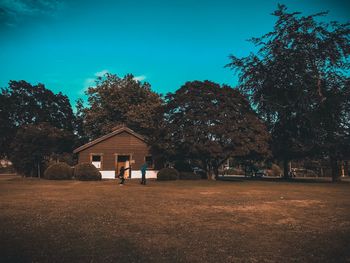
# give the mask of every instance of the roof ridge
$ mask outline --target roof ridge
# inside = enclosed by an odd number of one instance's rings
[[[111,132],[98,138],[87,143],[73,150],[73,153],[77,153],[94,145],[118,134],[124,131],[129,133],[130,134],[143,141],[146,142],[145,138],[141,135],[137,133],[131,129],[125,126],[123,126],[118,129],[114,130]]]

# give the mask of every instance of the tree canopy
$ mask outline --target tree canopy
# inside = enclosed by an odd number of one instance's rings
[[[0,116],[1,124],[0,134],[2,139],[0,141],[1,145],[0,150],[2,156],[9,156],[11,143],[16,133],[19,128],[31,124],[39,124],[45,122],[50,124],[51,126],[73,133],[74,116],[68,97],[61,93],[55,94],[50,90],[46,88],[43,84],[32,85],[25,81],[10,81],[7,88],[1,89],[0,98]]]
[[[210,175],[214,172],[218,177],[218,167],[230,157],[262,158],[268,156],[269,151],[268,146],[269,135],[264,125],[258,118],[250,106],[247,100],[237,90],[225,85],[224,86],[208,81],[195,81],[188,82],[174,93],[170,93],[165,97],[166,103],[164,110],[164,126],[161,131],[160,141],[156,142],[162,146],[170,158],[175,159],[186,159],[198,161],[200,166]]]
[[[122,78],[112,74],[107,74],[103,77],[97,78],[95,87],[91,87],[87,90],[88,102],[88,107],[84,107],[81,103],[78,112],[83,121],[81,123],[82,127],[81,131],[85,134],[86,138],[91,140],[110,132],[114,126],[125,124],[132,129],[144,135],[152,134],[155,124],[154,115],[161,105],[162,101],[159,95],[152,91],[150,85],[146,82],[142,83],[134,79],[133,75],[129,74]]]
[[[328,104],[327,99],[337,88],[344,87],[343,82],[349,68],[350,40],[350,25],[333,22],[327,23],[317,21],[320,17],[325,16],[327,12],[318,13],[313,15],[303,16],[298,12],[288,12],[286,6],[280,4],[277,10],[272,14],[278,18],[272,31],[258,38],[252,38],[251,42],[259,48],[257,52],[246,57],[240,58],[230,55],[231,62],[227,66],[239,72],[240,90],[249,97],[260,116],[265,120],[272,135],[274,155],[285,162],[284,174],[288,174],[288,160],[313,154],[320,143],[318,136],[322,127],[325,133],[337,133],[337,128],[329,130],[329,126],[319,124],[326,123],[327,115],[318,115],[321,119],[314,118],[318,110],[327,106],[333,109],[339,106]]]
[[[17,172],[24,175],[39,176],[42,174],[45,164],[53,154],[58,154],[72,151],[72,147],[74,142],[74,138],[72,133],[57,128],[47,123],[41,123],[39,124],[31,124],[20,127],[17,132],[11,144],[11,151],[10,158]]]

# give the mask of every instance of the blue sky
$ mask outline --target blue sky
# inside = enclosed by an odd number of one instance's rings
[[[76,99],[84,96],[84,89],[93,84],[96,77],[106,72],[114,73],[121,76],[131,72],[140,80],[149,82],[157,93],[165,93],[175,91],[185,82],[191,80],[210,80],[235,86],[237,82],[233,72],[223,66],[229,62],[228,55],[244,56],[255,49],[246,39],[266,33],[272,29],[275,19],[271,14],[276,8],[278,3],[286,4],[291,11],[300,11],[306,14],[329,10],[328,19],[343,22],[350,21],[350,1],[310,0],[266,0],[196,1],[192,0],[168,1],[126,1],[38,0],[0,0],[0,87],[6,87],[10,80],[25,80],[33,84],[42,83],[55,92],[61,91],[68,96],[73,104]]]

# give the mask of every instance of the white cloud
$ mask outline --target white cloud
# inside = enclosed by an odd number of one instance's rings
[[[84,95],[88,88],[91,87],[95,87],[96,85],[95,86],[96,82],[95,84],[95,78],[88,78],[84,80],[83,88],[79,90],[78,94],[80,95]]]
[[[95,82],[95,78],[88,78],[86,79],[85,79],[84,83],[84,87],[87,88],[91,86],[94,86]]]
[[[86,90],[90,87],[96,87],[96,82],[95,82],[97,77],[104,77],[105,75],[105,74],[109,73],[109,70],[105,69],[100,71],[99,71],[93,74],[95,75],[92,77],[87,78],[84,80],[83,87],[78,93],[80,94],[78,95],[84,95]]]
[[[142,81],[146,79],[147,77],[144,75],[139,75],[141,76],[136,76],[135,75],[134,80],[138,81]]]
[[[109,74],[109,70],[105,70],[107,69],[100,71],[95,73],[94,75],[97,77],[104,77],[108,72]]]

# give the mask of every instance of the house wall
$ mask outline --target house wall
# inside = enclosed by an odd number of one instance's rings
[[[131,178],[137,178],[140,171],[141,166],[145,161],[145,156],[150,155],[149,148],[146,143],[138,138],[127,132],[123,132],[109,138],[79,152],[79,163],[91,162],[91,154],[102,154],[102,166],[100,170],[103,178],[114,178],[115,174],[116,166],[116,155],[131,155],[131,159],[135,162],[131,164],[132,168]],[[146,172],[148,178],[152,175],[151,171]]]

